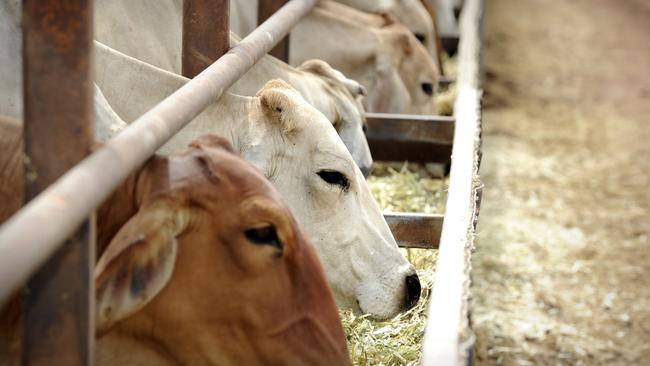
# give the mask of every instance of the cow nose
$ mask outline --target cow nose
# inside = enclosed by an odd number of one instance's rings
[[[406,277],[406,304],[407,308],[411,308],[415,306],[419,300],[421,291],[421,285],[417,274],[413,274]]]
[[[360,169],[365,179],[366,178],[370,175],[370,174],[372,170],[372,166],[361,166]]]
[[[433,84],[428,82],[424,82],[426,83],[421,83],[421,88],[424,93],[429,96],[433,96],[434,88],[433,89]]]

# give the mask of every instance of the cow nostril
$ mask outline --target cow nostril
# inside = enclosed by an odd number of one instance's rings
[[[415,306],[418,302],[420,297],[421,289],[421,285],[417,274],[413,274],[406,277],[406,304],[407,308],[411,308]]]
[[[370,174],[372,170],[372,166],[361,166],[360,169],[365,179],[366,178],[370,175]]]
[[[421,84],[422,91],[427,95],[429,96],[433,96],[433,84],[431,83],[426,82]]]

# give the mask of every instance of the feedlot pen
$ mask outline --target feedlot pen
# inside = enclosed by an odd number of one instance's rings
[[[91,0],[71,2],[71,7],[62,10],[56,0],[39,1],[25,0],[23,4],[25,135],[26,154],[33,169],[39,172],[26,182],[26,193],[32,201],[0,227],[0,303],[4,303],[12,293],[29,279],[29,294],[26,309],[23,363],[53,365],[92,364],[94,339],[92,270],[94,263],[94,234],[92,212],[123,179],[240,77],[258,59],[267,52],[286,60],[289,50],[286,35],[297,21],[313,7],[315,0],[260,1],[260,22],[270,16],[259,28],[226,53],[228,41],[227,12],[213,9],[227,9],[228,0],[184,0],[183,45],[202,49],[216,61],[201,72],[203,65],[188,52],[183,54],[183,74],[194,79],[144,115],[97,151],[84,158],[91,150],[92,84],[91,67],[92,37]],[[468,325],[469,264],[481,194],[481,184],[479,180],[481,101],[480,64],[483,0],[465,0],[460,17],[460,39],[458,49],[457,97],[454,105],[455,117],[368,114],[368,139],[373,155],[379,160],[407,160],[425,162],[451,162],[448,194],[444,214],[387,214],[386,218],[399,244],[404,247],[439,248],[423,346],[422,365],[462,365],[468,360],[473,341]],[[190,18],[212,8],[214,18]],[[30,108],[30,100],[46,100],[43,108]],[[52,17],[61,21],[54,26],[44,20]],[[58,144],[66,147],[64,153],[56,149]]]

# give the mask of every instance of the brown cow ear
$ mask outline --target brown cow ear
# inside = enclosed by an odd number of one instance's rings
[[[294,110],[297,107],[296,98],[302,98],[298,92],[282,80],[276,79],[266,83],[263,88],[259,90],[256,96],[259,98],[261,107],[265,114],[275,122],[279,124],[284,135],[292,132],[297,128]]]
[[[98,332],[105,331],[115,323],[138,311],[154,298],[170,280],[176,259],[177,249],[177,236],[181,234],[187,225],[189,215],[186,210],[180,209],[172,204],[158,201],[142,207],[117,233],[98,262],[94,273],[96,289],[96,327]]]

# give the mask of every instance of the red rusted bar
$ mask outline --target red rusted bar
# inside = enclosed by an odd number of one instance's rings
[[[182,74],[189,78],[193,78],[229,50],[229,0],[183,0],[182,60]]]
[[[24,138],[27,160],[25,168],[26,200],[32,199],[90,153],[93,133],[92,112],[93,108],[91,64],[92,26],[92,0],[23,0],[23,48]],[[86,220],[65,243],[28,282],[24,300],[24,326],[22,356],[24,365],[87,365],[92,363],[94,334],[92,271],[94,256],[94,246],[90,221]],[[42,230],[38,225],[31,230]],[[51,225],[47,221],[41,225]]]
[[[222,57],[171,95],[135,121],[127,128],[73,168],[7,221],[0,228],[0,305],[4,303],[18,286],[23,284],[30,274],[43,263],[95,208],[137,167],[210,104],[216,100],[278,42],[315,5],[316,0],[292,0]]]
[[[258,0],[258,24],[262,23],[271,16],[287,2],[287,0]],[[287,63],[289,62],[289,35],[286,35],[269,53],[269,54]]]

